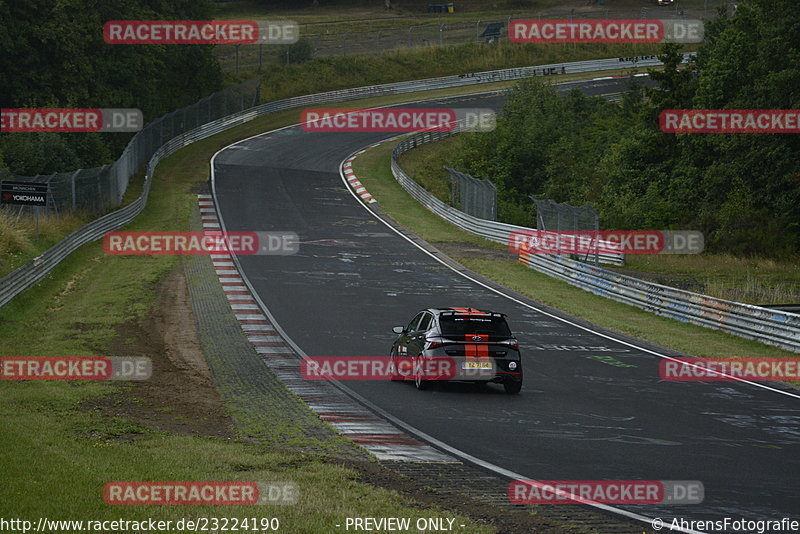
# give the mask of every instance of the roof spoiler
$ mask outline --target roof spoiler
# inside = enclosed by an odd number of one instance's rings
[[[440,312],[440,316],[449,315],[480,315],[494,317],[503,318],[507,315],[503,313],[493,312],[484,312],[473,308],[469,308],[465,311],[449,310]]]

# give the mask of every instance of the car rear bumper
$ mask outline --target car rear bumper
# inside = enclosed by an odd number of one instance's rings
[[[423,356],[447,361],[449,365],[442,369],[442,374],[427,376],[428,380],[453,381],[488,382],[522,381],[522,368],[521,361],[517,358],[496,358],[492,357],[482,358],[446,355],[437,350]]]

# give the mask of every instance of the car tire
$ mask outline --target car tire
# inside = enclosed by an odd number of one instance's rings
[[[414,370],[414,381],[416,389],[420,390],[424,390],[428,389],[430,385],[430,381],[424,380],[421,375],[421,373],[418,369],[417,362],[422,358],[422,354],[416,357],[413,362]]]
[[[405,379],[397,371],[397,367],[398,361],[394,349],[390,352],[390,360],[392,364],[394,371],[391,377],[391,381],[402,381]]]
[[[510,380],[506,380],[503,384],[504,389],[507,394],[511,395],[515,395],[519,393],[521,389],[522,385],[522,381]]]

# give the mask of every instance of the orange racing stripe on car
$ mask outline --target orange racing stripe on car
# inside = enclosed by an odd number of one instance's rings
[[[485,344],[470,344],[479,341],[488,342],[489,335],[467,334],[465,336],[465,341],[472,342],[465,345],[465,355],[467,361],[489,360],[489,345]],[[476,337],[482,338],[478,340],[473,340]]]
[[[464,314],[467,315],[487,315],[486,313],[472,308],[458,307],[451,307],[450,309]]]

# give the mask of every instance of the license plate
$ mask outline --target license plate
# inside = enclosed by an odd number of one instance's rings
[[[485,369],[492,370],[492,363],[487,361],[486,362],[480,361],[482,362],[463,362],[462,367],[464,369]]]

